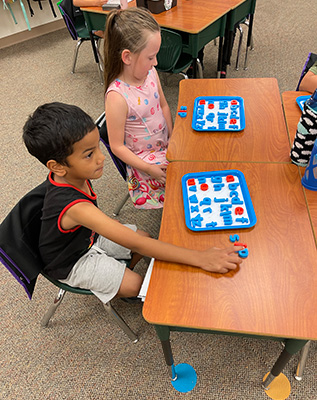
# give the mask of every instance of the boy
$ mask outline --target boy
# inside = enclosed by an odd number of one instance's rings
[[[116,297],[134,297],[138,295],[142,282],[142,277],[115,259],[130,259],[132,250],[132,268],[142,255],[166,261],[181,263],[198,267],[208,271],[224,273],[235,268],[242,261],[236,252],[244,248],[232,245],[225,249],[210,248],[204,251],[189,250],[153,239],[145,232],[137,230],[135,226],[125,226],[107,216],[97,207],[96,196],[90,184],[90,179],[97,179],[102,176],[105,157],[99,147],[99,132],[92,119],[78,107],[57,102],[41,105],[28,119],[23,129],[23,139],[29,152],[45,165],[50,171],[47,180],[47,190],[44,202],[39,247],[42,259],[45,265],[44,271],[50,276],[74,287],[89,289],[105,303]]]

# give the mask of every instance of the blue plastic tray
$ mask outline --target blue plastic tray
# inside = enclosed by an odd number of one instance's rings
[[[303,111],[303,107],[305,102],[311,97],[310,95],[306,95],[304,96],[300,96],[296,98],[296,101],[301,110]]]
[[[182,177],[182,186],[186,226],[193,231],[201,231],[245,228],[249,228],[255,225],[256,221],[256,217],[244,175],[241,171],[235,170],[222,170],[187,174]]]
[[[215,131],[242,131],[245,127],[245,122],[244,103],[243,98],[235,96],[222,96],[204,97],[202,96],[195,98],[192,122],[192,128],[197,131],[206,131],[210,132]]]

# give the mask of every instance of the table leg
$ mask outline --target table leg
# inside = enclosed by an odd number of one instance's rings
[[[161,343],[166,363],[168,367],[170,367],[169,373],[170,373],[171,380],[174,381],[177,379],[177,375],[175,371],[175,367],[173,357],[172,351],[170,343],[170,331],[168,327],[166,326],[161,326],[155,325],[155,329],[159,338],[161,341]]]
[[[292,356],[302,348],[308,341],[303,340],[299,340],[287,339],[285,342],[285,347],[281,354],[275,363],[269,374],[263,383],[262,382],[262,387],[266,390],[268,390],[272,381],[280,374]]]

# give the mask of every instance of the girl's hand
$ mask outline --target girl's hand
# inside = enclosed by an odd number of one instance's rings
[[[214,248],[210,248],[204,251],[200,252],[199,266],[203,269],[210,272],[222,273],[226,273],[232,270],[236,269],[237,266],[242,263],[242,259],[239,256],[237,252],[245,248],[242,246],[232,246],[222,249]]]
[[[165,184],[166,180],[166,166],[162,165],[154,164],[149,164],[149,165],[146,172],[153,178],[162,184]]]

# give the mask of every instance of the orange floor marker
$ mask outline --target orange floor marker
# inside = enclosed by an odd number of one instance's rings
[[[271,399],[276,400],[284,400],[288,398],[290,394],[291,390],[291,386],[290,383],[288,379],[284,374],[281,373],[272,381],[268,390],[265,390],[265,392]],[[264,382],[266,378],[269,374],[269,372],[264,376],[263,381]]]

